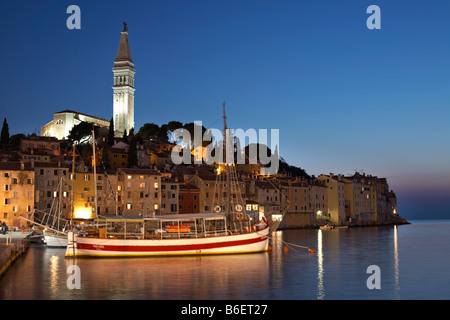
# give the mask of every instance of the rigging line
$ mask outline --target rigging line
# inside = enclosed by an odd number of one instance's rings
[[[263,179],[266,179],[273,187],[279,191],[281,196],[283,196],[286,201],[287,201],[289,205],[290,203],[290,202],[287,197],[287,196],[283,194],[282,190],[280,189],[275,185],[268,179],[264,176],[263,175]],[[257,169],[260,169],[255,165],[257,164],[253,164],[249,162],[249,165],[253,166]],[[247,156],[244,151],[244,155],[246,159],[250,160],[248,156]]]

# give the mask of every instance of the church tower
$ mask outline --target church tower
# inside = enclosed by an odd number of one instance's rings
[[[127,35],[128,35],[128,30],[127,25],[124,21],[124,28],[121,37],[117,56],[114,62],[114,68],[112,69],[114,78],[113,97],[114,127],[115,137],[122,137],[125,130],[129,133],[131,128],[134,128],[134,94],[135,90],[134,85],[134,77],[135,73],[134,66],[131,56],[130,48]]]

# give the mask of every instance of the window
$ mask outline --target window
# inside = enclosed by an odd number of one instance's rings
[[[158,189],[156,188],[158,188],[158,183],[156,181],[154,184],[154,188]]]
[[[12,180],[12,184],[18,184],[18,179],[17,178],[13,178]]]
[[[6,205],[10,204],[10,199],[9,198],[5,198],[4,200],[4,204]]]
[[[27,212],[30,212],[31,211],[31,207],[29,204],[27,207]]]
[[[145,182],[141,183],[140,184],[140,188],[145,188]]]
[[[129,202],[127,205],[127,209],[129,210],[133,207],[132,206]]]
[[[5,191],[9,191],[10,190],[10,186],[6,184],[5,186],[4,184],[4,189]]]
[[[5,178],[9,178],[10,176],[8,172],[5,172],[4,175]]]

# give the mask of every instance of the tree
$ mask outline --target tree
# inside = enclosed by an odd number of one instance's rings
[[[93,125],[92,123],[84,122],[80,122],[79,124],[74,126],[70,132],[68,138],[69,142],[72,144],[75,142],[79,143],[77,144],[82,144],[89,141],[89,140],[92,135],[92,129],[94,128],[95,135],[97,138],[98,134],[98,127]]]
[[[105,144],[103,145],[102,156],[102,162],[104,169],[111,169],[111,167],[109,161],[109,144]]]
[[[110,123],[108,135],[108,140],[107,138],[108,144],[108,145],[113,146],[114,144],[114,123],[113,118],[111,118]]]
[[[158,131],[156,136],[158,140],[164,141],[168,141],[168,131],[167,126],[168,125],[165,124],[161,125]]]
[[[131,139],[128,152],[128,167],[130,168],[138,166],[137,149],[137,140],[135,136],[134,135]]]
[[[160,128],[159,127],[157,124],[151,123],[145,123],[140,129],[138,133],[144,139],[156,139]]]
[[[9,131],[9,127],[5,116],[1,132],[0,139],[0,143],[2,146],[10,144],[9,143],[9,138],[10,140]]]
[[[13,150],[19,150],[20,148],[20,143],[22,139],[26,137],[24,134],[20,133],[19,134],[15,134],[10,136],[10,148]]]
[[[125,129],[123,134],[122,141],[128,144],[129,143],[128,139],[127,130]]]

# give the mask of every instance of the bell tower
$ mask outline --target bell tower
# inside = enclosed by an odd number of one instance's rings
[[[124,22],[124,27],[122,32],[116,59],[115,58],[113,71],[114,83],[113,92],[114,132],[116,137],[121,137],[126,129],[128,134],[131,128],[134,128],[134,94],[135,90],[134,85],[134,74],[135,76],[134,64],[131,57],[131,53],[127,35],[128,35],[128,28],[126,23]]]

